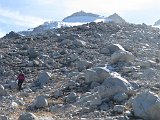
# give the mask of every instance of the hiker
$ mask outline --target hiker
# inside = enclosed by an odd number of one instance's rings
[[[18,82],[18,89],[19,91],[22,90],[22,85],[25,79],[25,76],[22,70],[21,70],[17,78]]]

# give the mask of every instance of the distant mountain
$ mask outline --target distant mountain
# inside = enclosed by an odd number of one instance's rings
[[[154,26],[160,26],[160,19],[154,23]]]
[[[81,11],[79,12],[74,13],[71,15],[66,17],[61,21],[55,21],[45,22],[44,24],[40,25],[37,27],[27,31],[22,31],[18,33],[25,35],[28,35],[33,34],[31,35],[37,34],[50,29],[54,29],[59,28],[63,26],[63,27],[67,27],[80,25],[92,22],[102,22],[100,21],[106,22],[110,22],[123,23],[126,21],[117,14],[116,13],[108,17],[101,16],[96,14],[91,13],[87,13],[83,11]]]
[[[125,23],[126,21],[117,14],[115,12],[114,14],[107,17],[116,23]]]
[[[98,19],[105,19],[99,15],[91,13],[87,13],[83,11],[81,11],[79,12],[73,13],[73,14],[67,17],[62,20],[64,22],[82,22],[83,23],[96,21]]]

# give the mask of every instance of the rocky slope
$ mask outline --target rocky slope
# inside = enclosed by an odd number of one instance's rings
[[[127,23],[119,24],[111,22],[109,23],[96,23],[92,22],[84,25],[57,29],[53,30],[49,30],[38,35],[25,37],[18,34],[10,33],[0,40],[0,112],[0,119],[6,120],[10,119],[27,120],[78,119],[103,119],[112,120],[149,119],[156,120],[160,119],[159,112],[160,114],[160,68],[159,70],[160,65],[159,61],[160,57],[159,45],[160,43],[160,30],[157,28],[153,28],[144,24],[140,25],[130,24]],[[21,91],[17,91],[17,86],[16,77],[19,70],[23,70],[26,76],[26,80]]]

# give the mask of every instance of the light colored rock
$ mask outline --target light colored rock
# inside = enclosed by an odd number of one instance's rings
[[[119,50],[119,51],[114,52],[111,56],[111,61],[112,63],[123,62],[130,62],[134,61],[135,56],[134,58],[134,56],[131,52]]]
[[[90,69],[86,70],[85,75],[85,81],[86,83],[90,83],[94,81],[95,82],[97,82],[102,83],[104,79],[108,78],[109,76],[110,78],[110,72],[107,68],[103,67],[96,67],[98,68]]]
[[[128,99],[128,95],[125,93],[117,93],[113,98],[114,101],[121,102],[127,99]]]
[[[70,103],[75,102],[77,97],[76,93],[72,92],[66,97],[66,102]]]
[[[113,109],[114,112],[123,113],[125,109],[126,108],[122,105],[115,105]]]
[[[132,104],[135,117],[136,116],[144,119],[159,120],[160,118],[160,98],[155,94],[149,91],[144,91],[146,92],[142,92],[137,95],[133,100],[133,104]]]
[[[115,76],[111,77],[107,79],[106,78],[100,87],[99,85],[96,89],[95,87],[95,91],[97,90],[99,94],[102,98],[109,98],[120,92],[129,93],[133,90],[133,88],[129,82],[125,79],[120,76]]]
[[[26,113],[22,113],[19,117],[18,120],[38,120],[38,119],[34,114],[29,112],[24,112]]]
[[[46,98],[43,96],[38,96],[38,98],[37,96],[34,104],[36,108],[42,108],[48,106],[48,102]]]

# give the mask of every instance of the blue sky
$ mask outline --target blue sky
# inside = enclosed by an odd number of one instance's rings
[[[10,31],[17,31],[26,30],[26,29],[35,27],[41,24],[46,21],[52,21],[50,20],[56,21],[56,20],[60,21],[61,20],[65,17],[75,12],[80,11],[82,10],[86,12],[90,12],[104,16],[108,16],[114,13],[118,14],[122,17],[128,22],[135,23],[145,23],[150,25],[152,24],[159,19],[160,19],[160,10],[159,3],[160,5],[160,0],[0,0],[0,37],[9,32]]]

